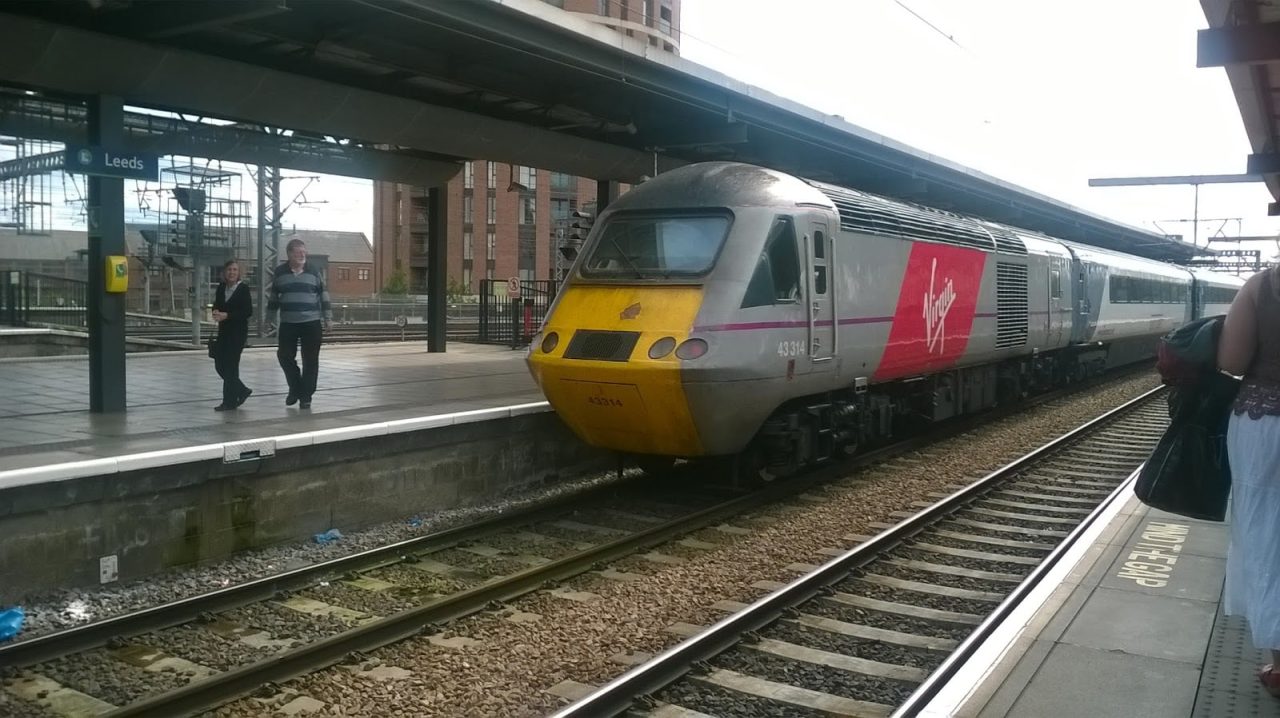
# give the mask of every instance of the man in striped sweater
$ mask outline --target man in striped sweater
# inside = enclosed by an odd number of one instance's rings
[[[276,268],[271,279],[267,308],[270,315],[279,312],[277,357],[288,381],[289,391],[285,404],[291,406],[298,402],[301,409],[309,409],[318,378],[318,359],[323,331],[330,331],[332,315],[330,299],[319,272],[306,263],[307,251],[305,243],[298,238],[287,243],[288,261]],[[302,348],[302,367],[301,372],[295,360],[299,341]]]

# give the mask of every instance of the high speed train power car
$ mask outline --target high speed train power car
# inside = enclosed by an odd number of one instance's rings
[[[1243,279],[1117,253],[739,163],[711,162],[671,170],[630,190],[600,214],[528,353],[529,368],[552,406],[573,431],[588,444],[633,455],[652,468],[675,459],[752,456],[752,466],[781,476],[811,462],[887,439],[904,423],[941,420],[1092,376],[1110,367],[1154,356],[1158,337],[1196,317],[1225,312]]]

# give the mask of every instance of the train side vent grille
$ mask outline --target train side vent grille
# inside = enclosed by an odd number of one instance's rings
[[[1014,255],[1027,256],[1027,251],[1024,241],[1015,233],[1007,228],[987,222],[981,222],[995,238],[997,250],[1002,253]]]
[[[924,240],[991,252],[996,249],[994,234],[977,221],[944,211],[915,205],[859,191],[810,180],[809,184],[823,193],[837,208],[842,229],[880,236],[889,236],[912,240]]]
[[[593,360],[627,362],[640,336],[639,332],[627,332],[588,330],[577,330],[565,351],[564,358],[569,359]]]
[[[1007,263],[997,263],[997,327],[996,348],[1025,345],[1028,335],[1028,272],[1025,266]]]

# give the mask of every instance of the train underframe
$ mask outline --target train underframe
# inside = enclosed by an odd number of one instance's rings
[[[792,475],[805,467],[890,442],[927,425],[1022,400],[1031,395],[1085,381],[1115,367],[1154,356],[1154,341],[1073,346],[1032,356],[874,385],[863,385],[793,400],[782,406],[769,417],[747,448],[734,457],[720,457],[735,478],[772,480]]]

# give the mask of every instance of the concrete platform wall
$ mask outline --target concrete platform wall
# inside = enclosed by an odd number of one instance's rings
[[[0,359],[28,358],[54,356],[86,356],[88,352],[88,333],[36,328],[32,329],[7,329],[0,332]],[[194,353],[200,350],[179,343],[132,337],[126,337],[126,353],[188,350]]]
[[[346,533],[380,522],[407,518],[418,512],[480,504],[517,490],[555,482],[559,478],[613,465],[611,457],[581,444],[553,413],[545,412],[278,450],[274,456],[233,463],[213,460],[0,488],[0,605],[21,600],[24,596],[47,589],[98,585],[101,557],[117,555],[120,581],[142,578],[165,569],[219,560],[239,551],[306,539],[334,527]]]

